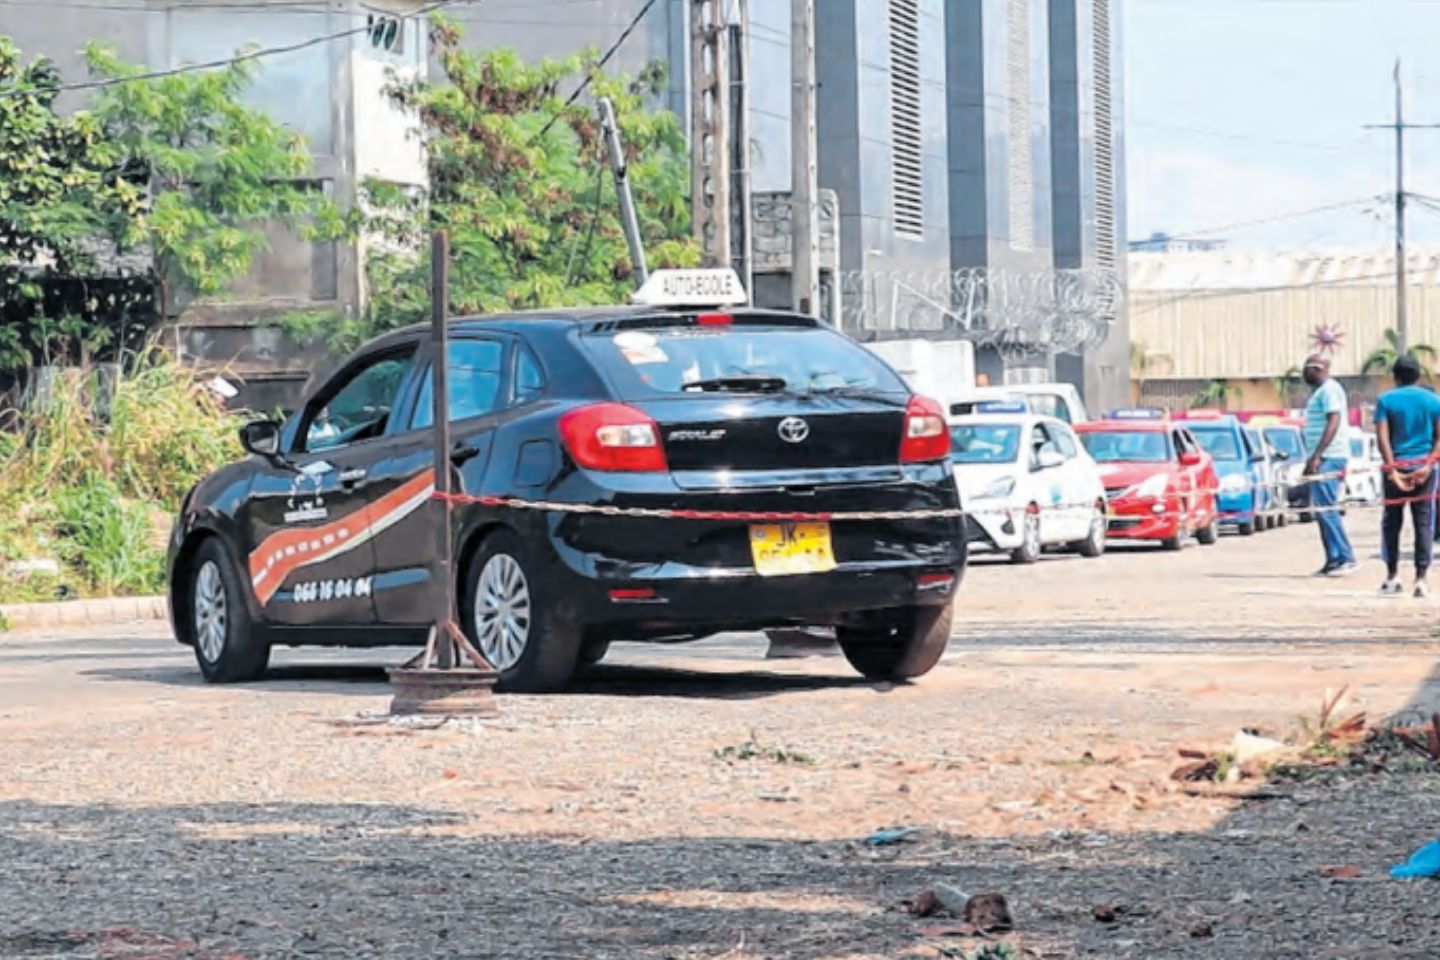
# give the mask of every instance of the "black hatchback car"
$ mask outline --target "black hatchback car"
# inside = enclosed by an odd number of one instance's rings
[[[460,623],[513,691],[562,687],[580,663],[598,661],[612,640],[683,641],[725,631],[800,626],[832,626],[848,661],[869,678],[910,678],[931,670],[945,650],[966,555],[943,413],[870,352],[812,317],[747,309],[724,313],[632,306],[451,320],[449,375],[455,489],[467,497],[452,513]],[[263,674],[272,644],[364,646],[422,643],[431,614],[433,459],[429,328],[388,333],[357,351],[284,422],[255,421],[241,431],[249,457],[206,478],[185,497],[170,547],[171,611],[178,640],[193,647],[206,680],[243,681]]]

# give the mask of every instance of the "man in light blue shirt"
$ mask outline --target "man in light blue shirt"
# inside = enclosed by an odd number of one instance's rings
[[[1358,567],[1339,512],[1341,481],[1348,459],[1348,440],[1345,421],[1348,411],[1344,388],[1329,376],[1330,360],[1318,353],[1307,358],[1303,371],[1305,382],[1313,388],[1305,409],[1304,441],[1307,454],[1306,476],[1316,478],[1310,481],[1311,504],[1318,523],[1325,552],[1325,563],[1316,575],[1337,577],[1352,574]]]

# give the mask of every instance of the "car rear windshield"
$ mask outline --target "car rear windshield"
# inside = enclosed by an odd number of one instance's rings
[[[1202,447],[1206,449],[1216,461],[1237,461],[1241,459],[1238,438],[1233,432],[1226,430],[1191,429],[1193,434]]]
[[[1087,451],[1094,460],[1099,463],[1122,462],[1164,462],[1170,459],[1169,443],[1165,434],[1160,432],[1134,431],[1108,431],[1081,434],[1081,439]]]
[[[969,464],[986,464],[1015,462],[1019,450],[1020,430],[1019,425],[973,424],[951,426],[952,446],[951,458],[954,463]]]
[[[1299,458],[1302,454],[1301,438],[1298,431],[1290,429],[1272,428],[1265,430],[1265,436],[1272,446],[1292,459]]]
[[[732,325],[659,327],[588,333],[580,339],[625,399],[657,394],[795,393],[854,392],[901,394],[908,392],[905,383],[878,358],[850,339],[826,328],[737,323]]]

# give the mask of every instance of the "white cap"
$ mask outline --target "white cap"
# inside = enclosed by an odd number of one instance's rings
[[[734,270],[727,268],[712,269],[692,269],[658,270],[652,273],[646,282],[631,298],[632,304],[648,306],[674,306],[678,307],[743,305],[748,302],[748,297],[740,280]]]

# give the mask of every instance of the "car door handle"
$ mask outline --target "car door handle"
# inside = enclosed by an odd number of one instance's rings
[[[478,447],[468,444],[457,444],[452,448],[451,455],[452,464],[460,465],[478,456],[481,452]]]
[[[367,477],[368,471],[364,468],[350,468],[341,472],[338,479],[342,487],[352,487]]]

